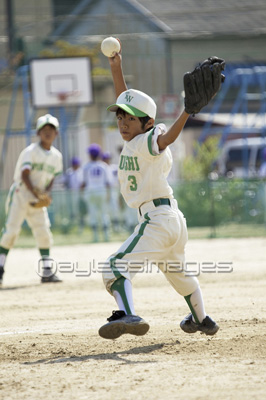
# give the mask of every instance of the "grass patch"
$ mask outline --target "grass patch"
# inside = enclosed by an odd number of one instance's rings
[[[218,238],[234,238],[257,237],[266,237],[266,225],[244,224],[228,224],[226,225],[222,225],[214,228],[208,227],[192,227],[188,228],[189,240],[197,239]],[[81,233],[77,228],[73,228],[65,232],[53,231],[54,241],[54,246],[86,244],[93,243],[93,237],[92,232],[89,228],[85,228]],[[24,248],[33,247],[37,245],[29,229],[23,229],[16,243],[15,247]],[[109,242],[122,242],[127,239],[131,232],[122,231],[118,233],[111,232]],[[104,242],[103,235],[99,234],[99,242]]]
[[[189,239],[195,239],[218,238],[235,238],[258,237],[266,237],[266,225],[252,224],[228,224],[219,226],[214,227],[194,227],[188,228]]]

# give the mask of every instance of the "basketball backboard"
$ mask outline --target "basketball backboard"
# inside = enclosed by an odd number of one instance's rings
[[[87,105],[93,103],[93,97],[91,73],[91,66],[90,59],[86,57],[65,57],[61,58],[44,58],[32,59],[30,62],[30,73],[32,100],[32,104],[34,108],[51,107],[71,106],[76,105]]]

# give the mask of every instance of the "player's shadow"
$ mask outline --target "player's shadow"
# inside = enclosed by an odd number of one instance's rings
[[[77,356],[79,357],[73,356],[53,359],[49,358],[49,359],[38,360],[34,362],[24,362],[23,364],[30,365],[43,364],[41,363],[50,364],[65,363],[82,362],[91,360],[95,360],[99,361],[108,360],[123,362],[125,364],[141,364],[152,363],[155,361],[134,361],[123,358],[123,355],[126,355],[135,354],[133,355],[152,353],[163,348],[166,343],[159,343],[157,344],[139,347],[137,347],[127,350],[119,352],[105,353],[95,354],[91,355]]]

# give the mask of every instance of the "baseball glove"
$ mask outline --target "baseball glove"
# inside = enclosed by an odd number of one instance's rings
[[[185,105],[185,111],[189,114],[194,114],[199,113],[201,109],[209,103],[212,98],[216,95],[220,88],[222,83],[225,79],[225,77],[222,73],[225,67],[225,62],[223,59],[213,56],[204,61],[191,72],[187,72],[184,76]]]
[[[32,207],[37,208],[48,207],[52,202],[52,200],[48,192],[42,192],[37,189],[34,189],[34,192],[36,196],[37,196],[36,201],[32,201],[30,204]]]

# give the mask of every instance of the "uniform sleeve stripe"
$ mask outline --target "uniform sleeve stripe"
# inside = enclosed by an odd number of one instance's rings
[[[154,132],[154,129],[156,128],[153,128],[148,136],[148,148],[151,155],[156,156],[153,154],[152,145],[152,136]]]

